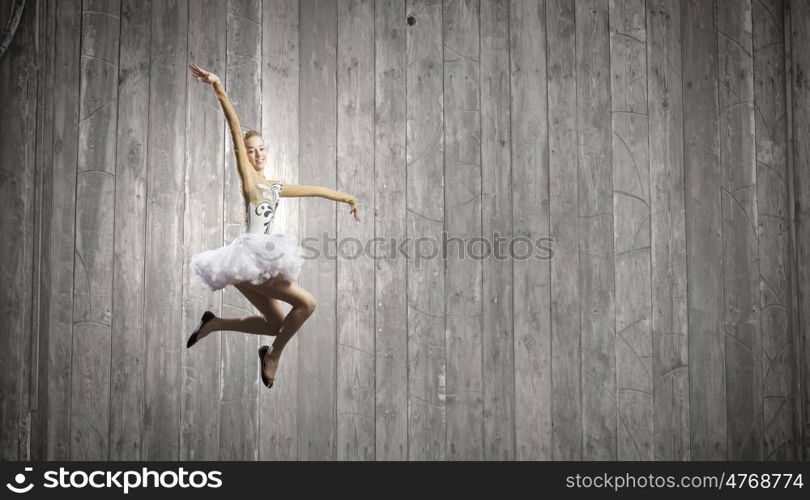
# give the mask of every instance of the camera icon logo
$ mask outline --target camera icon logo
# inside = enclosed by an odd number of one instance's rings
[[[34,486],[34,484],[29,484],[25,486],[21,486],[26,480],[25,474],[19,473],[15,477],[15,481],[19,486],[15,486],[14,484],[8,483],[6,485],[8,489],[15,493],[26,493],[31,490]],[[24,471],[29,472],[33,471],[33,467],[25,467]]]

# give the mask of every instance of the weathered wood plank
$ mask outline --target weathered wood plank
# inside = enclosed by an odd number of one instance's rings
[[[406,57],[406,0],[375,0],[375,161],[374,212],[375,236],[381,244],[372,246],[376,258],[375,275],[376,380],[375,387],[376,408],[375,427],[377,460],[406,460],[408,456],[408,370],[406,259],[397,253],[396,244],[406,238]]]
[[[32,391],[36,382],[36,355],[33,351],[37,339],[34,330],[36,307],[34,300],[34,282],[36,278],[34,266],[34,260],[38,258],[35,220],[38,198],[35,197],[38,168],[41,164],[37,159],[37,122],[39,82],[37,78],[38,52],[38,13],[36,9],[28,9],[23,12],[21,21],[26,25],[17,35],[25,48],[24,93],[24,104],[21,120],[24,140],[22,144],[24,155],[22,165],[25,172],[22,185],[23,201],[23,223],[20,240],[23,253],[22,270],[24,274],[20,283],[23,292],[20,310],[23,336],[20,346],[22,355],[19,374],[19,391],[21,403],[18,416],[18,460],[30,460],[30,450],[32,418],[32,410],[36,408],[36,390]]]
[[[46,461],[47,430],[48,336],[50,269],[48,259],[50,245],[51,203],[51,190],[53,174],[54,63],[56,23],[56,0],[45,0],[39,4],[38,35],[38,51],[36,61],[38,67],[37,92],[37,141],[36,161],[37,175],[35,189],[35,222],[33,276],[32,342],[31,420],[29,455],[25,460]]]
[[[367,278],[374,273],[373,262],[363,251],[362,243],[373,238],[374,228],[363,209],[373,206],[373,195],[368,197],[364,194],[374,192],[374,0],[339,0],[337,8],[337,148],[338,190],[356,194],[361,220],[360,226],[349,213],[349,205],[339,204],[337,208],[338,247],[337,278],[341,290],[352,290],[336,296],[337,308],[337,428],[336,443],[338,460],[374,460],[376,447],[374,433],[375,413],[374,281]]]
[[[79,111],[80,53],[81,4],[79,0],[58,2],[56,12],[59,21],[56,26],[54,79],[57,83],[54,92],[53,182],[51,188],[50,248],[48,254],[48,267],[50,271],[48,330],[47,410],[47,460],[68,460],[70,456],[70,414],[71,360],[73,329],[73,297],[77,162]]]
[[[723,265],[721,225],[722,221],[717,89],[717,60],[714,6],[712,2],[698,2],[691,0],[681,2],[684,124],[684,157],[688,280],[687,293],[689,308],[689,358],[691,437],[691,460],[723,460],[727,458],[725,367],[726,363],[723,332]]]
[[[151,16],[151,51],[148,142],[146,186],[146,207],[144,296],[145,372],[142,460],[178,460],[180,451],[180,401],[182,354],[187,335],[182,329],[182,286],[185,263],[182,246],[185,168],[187,57],[187,1],[153,1]]]
[[[790,126],[789,181],[789,192],[794,196],[792,217],[794,258],[796,265],[795,303],[796,329],[794,344],[797,348],[796,363],[800,394],[801,408],[798,418],[800,425],[801,453],[799,459],[810,459],[810,175],[806,167],[810,162],[810,144],[806,134],[810,127],[810,45],[810,33],[806,28],[810,22],[810,6],[806,2],[791,0],[788,6],[790,56],[788,116]]]
[[[614,249],[611,132],[611,112],[608,20],[607,3],[599,1],[577,2],[576,27],[578,150],[578,171],[580,263],[581,345],[581,369],[583,425],[583,460],[615,460],[617,456],[617,402],[614,269]]]
[[[647,4],[647,60],[649,65],[647,75],[648,91],[650,183],[651,269],[652,291],[651,295],[653,359],[652,366],[655,420],[654,459],[663,461],[690,460],[690,408],[689,404],[687,290],[683,154],[683,102],[681,86],[681,14],[679,3],[674,0],[654,0]]]
[[[407,141],[406,145],[407,179],[407,237],[414,241],[412,258],[407,264],[408,310],[408,414],[409,460],[442,460],[446,458],[446,423],[445,388],[446,368],[445,343],[445,287],[444,262],[440,260],[444,217],[443,110],[442,37],[442,2],[434,0],[412,0],[407,3],[407,16],[414,19],[407,27],[407,109],[406,113]]]
[[[314,295],[318,309],[306,322],[296,336],[299,348],[298,383],[299,424],[298,431],[299,460],[334,460],[336,455],[336,266],[334,261],[322,253],[318,259],[308,260],[301,273],[300,284]],[[300,95],[304,97],[300,102],[299,120],[300,162],[300,180],[302,184],[324,185],[333,189],[336,176],[336,65],[337,19],[336,3],[305,0],[300,3]],[[300,238],[315,238],[322,250],[326,250],[326,238],[335,232],[336,204],[322,199],[303,199],[299,201],[302,215]],[[279,369],[283,372],[283,363]]]
[[[262,129],[266,147],[267,159],[264,176],[298,183],[299,159],[299,0],[272,0],[262,5]],[[297,458],[298,414],[297,398],[298,392],[298,350],[295,343],[284,351],[284,371],[291,375],[284,378],[284,384],[274,385],[270,395],[262,395],[259,401],[260,460],[293,460]],[[278,232],[292,231],[300,237],[298,220],[299,198],[287,197],[282,202],[274,220]],[[278,301],[285,314],[292,308],[288,304]]]
[[[0,61],[0,99],[4,104],[1,114],[0,151],[4,152],[0,165],[0,212],[0,228],[6,236],[0,244],[0,278],[4,285],[0,297],[0,312],[3,316],[2,342],[4,347],[0,352],[0,460],[27,460],[28,451],[30,408],[29,390],[31,325],[30,318],[32,282],[33,196],[35,166],[33,155],[35,144],[37,102],[34,46],[35,18],[30,7],[23,12],[14,38]],[[10,12],[11,4],[6,4],[3,12]]]
[[[549,173],[550,235],[553,239],[553,256],[551,266],[552,393],[551,397],[553,429],[552,442],[552,458],[556,460],[580,460],[582,456],[582,403],[580,381],[580,335],[578,208],[578,193],[576,125],[577,116],[571,110],[576,108],[575,45],[575,4],[564,0],[549,0],[546,4],[548,35]]]
[[[718,0],[716,26],[718,53],[722,237],[723,247],[724,327],[727,412],[728,460],[759,460],[763,459],[762,388],[762,347],[760,327],[758,250],[756,157],[754,133],[754,105],[751,0],[738,1]]]
[[[445,265],[446,343],[447,374],[446,378],[447,458],[451,460],[479,460],[483,458],[483,391],[484,387],[482,359],[482,259],[485,247],[481,241],[481,197],[482,183],[481,160],[480,89],[480,39],[478,2],[470,0],[445,0],[443,4],[444,122],[445,206],[445,226],[448,242]]]
[[[222,129],[224,121],[221,109],[215,97],[211,86],[197,81],[188,76],[188,118],[185,124],[188,164],[185,174],[186,195],[183,228],[183,274],[182,331],[187,337],[199,323],[201,316],[206,309],[220,315],[222,294],[207,292],[190,271],[188,264],[194,254],[221,246],[223,226],[223,169],[224,147]],[[180,460],[215,460],[219,459],[219,419],[221,349],[220,334],[214,334],[189,351],[183,350],[182,361]],[[227,0],[208,0],[189,4],[189,23],[188,60],[219,75],[225,75],[225,57]]]
[[[765,460],[798,460],[798,445],[794,418],[795,412],[793,328],[791,317],[792,290],[790,281],[793,271],[790,259],[790,243],[788,193],[786,154],[786,115],[784,2],[780,0],[764,0],[752,2],[752,32],[756,155],[757,211],[759,248],[759,301],[762,339],[763,455]]]
[[[110,386],[112,287],[112,277],[115,205],[115,177],[117,110],[118,49],[120,34],[120,3],[84,0],[82,18],[78,169],[76,195],[76,238],[74,272],[74,323],[71,388],[71,460],[106,460],[109,452],[108,433]]]
[[[483,460],[513,460],[515,456],[514,369],[514,342],[512,316],[513,292],[512,262],[509,258],[509,243],[512,233],[511,143],[509,36],[509,0],[481,1],[480,10],[481,53],[480,58],[481,124],[481,184],[482,237],[490,241],[492,254],[483,260],[482,331],[481,347],[483,359],[482,374],[484,381],[483,406]]]
[[[142,408],[144,395],[144,281],[144,257],[145,241],[147,142],[149,123],[149,47],[151,3],[134,0],[123,0],[121,4],[119,78],[117,112],[119,119],[116,148],[115,179],[115,203],[112,304],[110,389],[109,460],[139,460],[141,456]]]
[[[514,297],[514,333],[516,458],[523,460],[552,459],[552,434],[551,391],[550,262],[539,260],[535,241],[548,236],[550,215],[549,188],[545,2],[541,1],[513,1],[510,5],[511,64],[511,98],[513,221]]]
[[[257,350],[259,343],[258,336],[235,332],[221,334],[222,365],[220,413],[220,460],[249,460],[258,458],[258,400],[260,388],[266,391],[259,379]],[[260,128],[261,112],[261,3],[257,0],[229,0],[227,5],[226,68],[225,80],[229,97],[238,114],[243,131]],[[228,132],[225,137],[224,207],[224,244],[229,243],[244,230],[245,210],[240,178],[236,167],[232,140]],[[222,313],[224,317],[239,317],[257,313],[247,299],[233,287],[226,287],[222,293]]]
[[[612,140],[613,162],[614,257],[615,274],[617,405],[617,459],[636,461],[654,459],[654,420],[652,364],[651,296],[650,173],[648,143],[647,44],[645,0],[609,3]]]

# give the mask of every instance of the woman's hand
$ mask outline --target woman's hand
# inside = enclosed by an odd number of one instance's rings
[[[203,69],[195,64],[190,64],[189,68],[193,75],[198,81],[202,81],[206,83],[213,84],[220,81],[219,77],[215,74],[207,71]]]
[[[359,213],[356,204],[352,204],[350,210],[350,214],[352,214],[357,222],[360,222]]]

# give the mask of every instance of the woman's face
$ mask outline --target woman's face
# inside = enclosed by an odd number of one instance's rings
[[[258,171],[262,171],[266,159],[265,148],[265,144],[263,140],[260,136],[251,136],[245,143],[248,159],[252,166]]]

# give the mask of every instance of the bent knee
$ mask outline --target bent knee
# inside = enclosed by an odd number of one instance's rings
[[[314,297],[310,296],[302,300],[298,307],[309,315],[311,315],[315,311],[316,307],[316,303]]]

